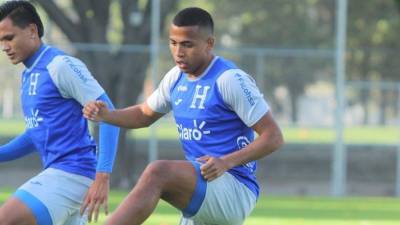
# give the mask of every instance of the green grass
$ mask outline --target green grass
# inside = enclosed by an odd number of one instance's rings
[[[392,198],[334,198],[298,197],[262,197],[258,202],[256,207],[244,225],[395,225],[400,224],[400,199]],[[161,201],[155,211],[144,224],[147,225],[173,225],[178,224],[180,216],[179,211],[170,206],[166,203]],[[127,193],[123,191],[112,191],[109,201],[111,211],[119,204]],[[3,202],[12,193],[10,189],[0,189],[0,202]],[[98,223],[91,223],[97,225],[103,224],[106,218],[102,213]]]
[[[344,130],[344,139],[346,143],[353,144],[400,144],[400,129],[397,127],[382,127],[366,126],[362,127],[349,127]],[[288,142],[305,143],[335,143],[335,132],[336,132],[334,128],[324,128],[302,127],[283,127],[282,130],[285,138]]]
[[[19,134],[23,132],[25,128],[24,122],[23,119],[14,119],[8,120],[4,119],[0,119],[0,136],[14,136]]]
[[[344,138],[347,144],[382,144],[395,145],[400,143],[400,128],[393,126],[378,127],[378,126],[362,126],[358,127],[349,127],[344,130]],[[335,143],[335,128],[304,127],[297,127],[283,126],[281,127],[286,143]],[[173,122],[169,121],[163,121],[155,126],[156,134],[159,139],[175,139],[179,136],[177,130]],[[139,129],[132,132],[132,136],[138,138],[149,138],[150,128],[142,128],[144,129]]]
[[[357,127],[349,127],[344,130],[344,138],[347,144],[382,144],[395,145],[400,143],[400,128],[395,126],[359,126]],[[286,143],[335,143],[335,128],[301,127],[282,126],[282,130]],[[155,125],[156,134],[159,139],[169,139],[173,140],[178,138],[178,133],[174,122],[163,119]],[[24,124],[23,120],[0,120],[0,136],[14,136],[19,134],[24,131]],[[148,138],[150,134],[150,128],[144,128],[132,131],[131,132],[131,137],[142,139]]]

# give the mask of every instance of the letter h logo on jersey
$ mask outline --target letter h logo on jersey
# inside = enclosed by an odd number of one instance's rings
[[[204,86],[198,85],[196,85],[196,89],[195,94],[192,101],[190,108],[192,108],[205,109],[204,104],[205,101],[207,96],[207,93],[210,88],[210,86],[205,86],[201,94],[200,92],[203,87]],[[200,101],[198,107],[196,107],[197,100],[199,100]]]
[[[37,86],[38,82],[38,79],[40,75],[40,73],[31,73],[30,80],[29,88],[28,93],[29,96],[33,96],[36,95]]]

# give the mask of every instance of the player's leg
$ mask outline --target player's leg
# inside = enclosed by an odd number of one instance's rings
[[[22,202],[18,199],[14,197],[12,197],[8,200],[1,206],[0,211],[0,225],[37,225],[36,220],[30,209]],[[43,215],[45,221],[46,220],[45,215]]]
[[[177,208],[185,211],[189,213],[194,213],[198,210],[199,206],[203,200],[205,193],[205,187],[198,187],[201,181],[205,186],[205,180],[198,180],[198,175],[192,163],[185,161],[160,160],[150,164],[144,171],[134,188],[110,217],[106,224],[111,225],[134,225],[143,223],[150,215],[155,208],[160,198],[165,200]]]
[[[205,198],[198,212],[192,217],[183,217],[181,220],[180,225],[205,225],[209,224],[228,225],[242,225],[246,218],[254,208],[256,201],[256,196],[249,188],[239,181],[232,175],[227,172],[213,181],[207,183],[207,189]]]
[[[19,188],[14,195],[17,198],[25,204],[31,210],[39,225],[63,224],[69,220],[70,216],[79,211],[83,199],[92,181],[91,179],[78,175],[65,172],[57,169],[49,168],[39,174],[31,179]],[[46,220],[42,219],[45,215]],[[38,222],[40,218],[42,222]]]

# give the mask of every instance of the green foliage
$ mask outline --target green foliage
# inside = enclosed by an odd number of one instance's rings
[[[326,80],[334,85],[334,55],[336,28],[336,1],[330,0],[299,0],[295,1],[285,0],[262,0],[242,1],[222,0],[216,1],[198,0],[196,4],[205,7],[213,14],[216,24],[217,45],[229,48],[242,47],[248,47],[276,49],[316,49],[330,51],[331,55],[297,57],[292,55],[267,55],[263,59],[266,70],[264,83],[258,86],[264,86],[273,108],[279,107],[279,101],[274,99],[274,91],[277,86],[284,86],[289,90],[292,111],[291,116],[292,122],[297,122],[297,99],[303,94],[306,87],[317,80]],[[400,0],[372,0],[368,1],[360,0],[348,0],[347,23],[347,50],[346,80],[355,80],[399,81],[400,65],[398,61],[400,44],[399,39],[400,33]],[[256,74],[256,60],[254,56],[243,54],[234,60],[240,61],[240,67],[251,74]],[[385,103],[381,98],[372,96],[374,102],[383,102],[381,106],[383,117],[386,111],[394,110],[393,102]],[[366,112],[365,123],[369,120],[368,107],[365,99],[371,98],[368,93],[361,92],[357,103],[361,101]],[[386,119],[382,118],[379,122],[384,123]],[[186,3],[195,1],[181,1]],[[382,93],[385,99],[387,94]]]
[[[400,29],[400,23],[399,10],[396,9],[396,1],[370,1],[355,0],[349,1],[348,12],[347,46],[350,50],[348,57],[348,78],[354,80],[400,80],[397,75],[400,70],[396,58],[397,51],[393,50],[400,48],[400,44],[398,40]],[[391,72],[386,69],[391,67]]]

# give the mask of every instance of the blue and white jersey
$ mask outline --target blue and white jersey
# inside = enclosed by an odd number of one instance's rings
[[[43,44],[36,53],[24,62],[26,68],[22,74],[21,99],[26,125],[26,129],[40,155],[44,168],[55,168],[68,172],[85,176],[91,178],[95,178],[96,166],[96,145],[94,140],[89,133],[87,121],[82,115],[82,106],[90,100],[95,100],[105,92],[98,83],[92,76],[85,65],[77,59],[68,55],[57,49]]]
[[[147,102],[151,109],[160,113],[167,113],[172,110],[174,115],[181,143],[187,159],[193,161],[197,158],[206,155],[220,157],[242,149],[254,140],[254,132],[251,127],[269,111],[269,107],[252,78],[244,72],[236,67],[233,63],[220,57],[214,57],[212,62],[201,76],[195,79],[191,79],[177,67],[170,70],[161,82],[157,90],[148,98]],[[232,168],[228,171],[258,196],[260,190],[255,177],[256,161]]]

